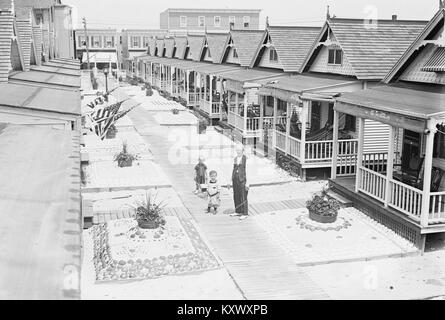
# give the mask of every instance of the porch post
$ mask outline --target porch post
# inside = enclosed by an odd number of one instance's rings
[[[291,105],[288,101],[287,103],[286,116],[286,125],[285,144],[285,152],[286,154],[290,154],[290,146],[289,142],[290,130],[291,110],[292,111]]]
[[[212,113],[213,93],[212,95],[213,91],[213,75],[209,75],[210,85],[209,89],[210,93],[209,92],[210,104],[209,115],[213,114]]]
[[[248,103],[247,94],[245,91],[244,95],[243,104],[244,115],[243,124],[243,143],[244,141],[244,134],[248,133],[247,132],[247,113]]]
[[[305,148],[306,142],[306,133],[308,114],[310,100],[304,100],[303,103],[303,107],[301,115],[301,121],[302,125],[301,130],[300,154],[300,163],[303,165],[305,162],[305,154],[306,146]]]
[[[339,113],[338,111],[334,109],[333,120],[333,142],[332,157],[331,178],[332,179],[336,179],[337,175],[337,170],[338,150],[338,137]]]
[[[219,96],[220,96],[219,103],[219,107],[220,121],[223,121],[223,111],[222,109],[223,93],[224,92],[222,80],[220,77],[217,81],[218,81],[220,85],[219,84],[220,89]]]
[[[235,95],[235,111],[236,115],[240,116],[239,115],[239,99],[238,92],[236,92]]]
[[[273,135],[272,140],[273,149],[277,150],[276,149],[276,130],[277,120],[278,104],[278,100],[275,96],[274,98],[273,112],[273,116],[272,127],[273,127],[272,132]]]
[[[358,145],[357,162],[356,177],[355,192],[358,192],[361,181],[360,180],[360,169],[362,166],[363,160],[363,156],[364,136],[364,119],[360,117],[358,120],[359,121],[358,130]]]
[[[173,73],[172,75],[173,67],[171,66],[169,67],[170,69],[169,73],[170,77],[170,92],[172,96],[174,91],[173,88]]]
[[[384,206],[385,205],[387,208],[390,201],[391,193],[391,179],[393,179],[394,156],[394,152],[395,138],[396,128],[390,125],[389,130],[389,140],[388,153],[387,166],[386,183],[386,187],[385,191],[386,191]]]
[[[423,191],[422,194],[422,207],[420,221],[422,227],[428,226],[429,212],[431,185],[432,162],[433,156],[434,140],[435,134],[437,130],[435,124],[429,119],[427,128],[429,129],[429,133],[426,138],[425,158],[424,163]]]
[[[263,133],[264,127],[264,99],[265,97],[260,95],[259,97],[260,107],[260,120],[259,125],[260,137],[260,141],[263,141],[264,135],[264,131]]]

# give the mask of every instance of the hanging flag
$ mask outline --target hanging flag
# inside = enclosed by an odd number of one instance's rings
[[[127,99],[112,105],[101,108],[87,115],[91,121],[91,126],[90,130],[96,134],[103,141],[108,130],[115,121],[115,117],[117,114],[121,106]]]
[[[108,102],[108,96],[118,88],[118,86],[110,91],[104,94],[99,95],[99,96],[89,103],[86,105],[92,109],[99,105],[103,105],[107,100]]]
[[[131,111],[141,104],[138,104],[125,111],[122,111],[118,113],[115,117],[115,121],[116,121],[121,118],[128,114]]]

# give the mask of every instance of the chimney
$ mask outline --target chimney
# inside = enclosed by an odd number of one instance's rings
[[[397,21],[397,15],[392,15],[392,21]]]

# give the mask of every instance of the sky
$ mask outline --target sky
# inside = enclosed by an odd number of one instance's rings
[[[439,0],[308,0],[222,0],[218,1],[204,0],[160,0],[156,1],[148,0],[62,0],[62,3],[74,6],[77,23],[77,27],[81,27],[81,18],[86,16],[88,28],[115,28],[119,30],[129,28],[159,29],[159,14],[167,8],[218,8],[241,9],[261,9],[260,21],[260,28],[264,27],[267,16],[271,25],[302,25],[321,26],[325,20],[327,4],[329,5],[331,14],[341,18],[384,19],[391,19],[392,14],[398,14],[398,19],[409,20],[430,20],[439,8]]]

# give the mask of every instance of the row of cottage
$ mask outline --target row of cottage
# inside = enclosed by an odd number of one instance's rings
[[[445,182],[441,182],[445,168],[445,41],[444,26],[445,4],[441,0],[439,10],[430,21],[375,20],[328,18],[322,28],[313,27],[267,26],[265,30],[232,30],[228,33],[211,33],[151,39],[146,54],[132,59],[127,72],[129,76],[150,84],[161,91],[167,92],[222,126],[231,129],[243,143],[250,144],[265,156],[277,153],[277,157],[286,158],[294,162],[300,176],[306,178],[319,174],[330,176],[332,187],[344,196],[354,198],[355,204],[405,237],[423,247],[427,233],[445,232]]]
[[[0,234],[0,299],[80,299],[81,219],[80,192],[80,143],[81,121],[80,66],[78,61],[72,59],[72,29],[68,20],[71,8],[56,0],[35,1],[31,0],[0,0],[0,146],[1,152],[0,219],[2,223]]]

